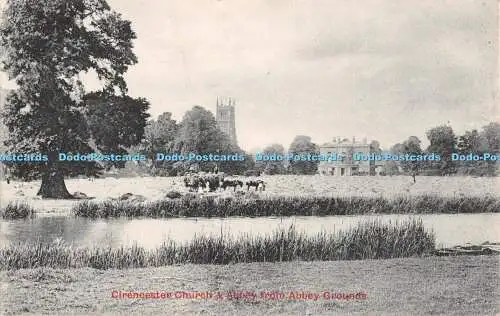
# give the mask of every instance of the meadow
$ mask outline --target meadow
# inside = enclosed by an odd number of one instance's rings
[[[461,256],[457,257],[426,257],[379,260],[323,261],[308,262],[300,261],[268,263],[243,263],[228,265],[204,265],[190,264],[143,268],[128,270],[117,269],[101,270],[89,268],[69,269],[38,268],[0,271],[0,285],[4,295],[0,295],[1,314],[6,315],[214,315],[498,315],[500,311],[499,300],[500,261],[494,256]],[[258,299],[230,298],[228,294],[222,300],[208,299],[164,299],[112,298],[113,291],[130,292],[208,292],[215,293],[282,292],[286,295],[285,299]],[[292,292],[322,293],[326,291],[337,293],[367,293],[367,298],[362,300],[325,299],[321,296],[320,300],[288,299],[287,293]]]
[[[442,205],[442,211],[434,211],[447,213],[457,209],[452,203],[458,203],[462,208],[471,210],[475,208],[475,212],[498,212],[498,198],[500,194],[500,178],[454,177],[418,177],[415,184],[410,177],[404,176],[385,177],[379,176],[338,177],[320,176],[263,176],[262,178],[266,183],[266,192],[246,192],[246,188],[239,189],[240,193],[228,191],[215,194],[211,193],[199,193],[198,196],[214,196],[219,199],[230,198],[247,197],[251,200],[260,199],[273,199],[279,203],[290,199],[315,198],[321,199],[334,198],[349,200],[353,197],[363,197],[370,201],[381,201],[377,204],[370,202],[364,211],[359,211],[355,214],[361,214],[385,205],[387,200],[397,200],[404,204],[404,212],[413,212],[406,201],[420,199],[424,203]],[[117,178],[109,177],[92,181],[85,179],[69,179],[65,181],[70,192],[82,192],[91,197],[95,203],[103,202],[127,193],[131,193],[143,196],[153,209],[161,205],[170,205],[167,196],[168,192],[175,191],[187,194],[181,177],[147,177]],[[43,200],[35,195],[40,185],[40,181],[24,182],[14,182],[10,184],[1,183],[2,198],[0,202],[0,208],[4,208],[10,203],[24,202],[37,210],[38,215],[69,215],[79,200]],[[487,204],[487,210],[478,206]],[[308,212],[313,212],[314,208],[313,204]],[[114,209],[121,209],[119,203]],[[179,216],[179,210],[172,213]],[[224,203],[241,203],[232,201]]]

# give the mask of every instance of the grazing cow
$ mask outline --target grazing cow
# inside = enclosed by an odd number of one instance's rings
[[[235,192],[238,186],[243,187],[243,182],[239,180],[223,180],[221,186],[221,187],[224,191],[229,187],[233,187],[234,189]]]
[[[198,190],[200,186],[204,186],[202,182],[198,177],[189,177],[191,178],[185,177],[184,180],[185,187],[189,187],[189,191],[198,191]]]
[[[207,179],[207,186],[209,190],[209,192],[216,192],[221,185],[221,183],[223,180],[223,178],[218,176],[212,176]]]
[[[185,186],[190,188],[190,191],[198,191],[199,187],[210,192],[216,192],[221,186],[221,184],[224,180],[223,175],[205,174],[193,174],[184,178],[184,182]]]
[[[248,191],[250,187],[255,187],[255,191],[259,190],[261,191],[265,191],[265,183],[263,180],[257,179],[259,180],[253,180],[246,182],[247,187],[247,191]]]

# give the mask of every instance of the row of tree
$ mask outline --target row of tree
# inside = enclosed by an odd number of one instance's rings
[[[125,153],[132,150],[152,154],[157,152],[241,153],[248,158],[241,162],[220,162],[219,169],[231,173],[240,173],[252,169],[272,173],[316,174],[317,162],[307,161],[293,161],[288,165],[278,162],[255,162],[218,129],[212,113],[197,105],[186,114],[178,125],[167,112],[154,121],[147,123],[149,103],[145,98],[130,98],[124,76],[129,67],[137,63],[137,58],[133,51],[133,41],[136,37],[130,22],[112,10],[105,0],[49,0],[43,1],[21,0],[8,0],[0,23],[0,51],[1,67],[19,87],[8,95],[1,119],[8,129],[8,138],[5,143],[9,152],[42,153],[49,157],[48,162],[38,163],[14,164],[10,166],[15,175],[25,179],[42,178],[39,194],[45,198],[71,198],[63,177],[82,174],[95,175],[104,168],[123,167],[123,162],[98,163],[58,161],[58,152],[102,152]],[[445,157],[455,150],[466,152],[498,152],[500,141],[498,123],[492,123],[479,132],[471,130],[457,139],[450,127],[443,126],[430,130],[427,135],[431,143],[427,151],[440,153]],[[308,136],[297,136],[287,152],[294,154],[318,152],[318,147]],[[191,169],[191,162],[156,162],[151,166],[173,174]],[[102,84],[102,91],[87,91],[79,75],[94,71]],[[394,152],[420,152],[420,141],[414,137],[392,148]],[[438,164],[425,167],[436,169],[441,174],[456,173],[456,164],[446,159]],[[264,148],[263,153],[284,153],[283,146],[276,144]],[[207,171],[215,167],[213,162],[203,162],[197,168]],[[402,165],[407,170],[421,170],[421,165]],[[485,174],[490,174],[493,164],[484,163]],[[381,151],[376,142],[371,144],[373,152]],[[470,167],[466,164],[457,167]]]
[[[415,180],[415,175],[449,175],[454,174],[484,176],[495,176],[498,172],[498,161],[452,161],[452,152],[466,155],[471,153],[479,155],[486,153],[496,154],[500,153],[500,123],[493,122],[483,127],[481,131],[475,130],[467,131],[462,135],[456,136],[451,126],[444,125],[435,127],[428,130],[426,135],[430,145],[426,148],[422,148],[422,142],[418,137],[414,136],[394,145],[388,150],[381,149],[378,141],[372,141],[370,145],[370,152],[375,154],[385,152],[395,155],[423,155],[433,153],[440,156],[440,161],[385,161],[382,173],[389,175],[410,174]],[[316,174],[318,162],[304,161],[292,162],[287,166],[282,162],[264,162],[256,163],[256,169],[272,174],[282,174],[286,173],[297,174]],[[307,136],[297,136],[289,148],[289,153],[316,153],[320,150],[317,145],[311,142],[311,138]],[[263,153],[285,153],[284,147],[279,144],[274,144],[264,148]],[[371,174],[374,170],[374,161],[371,161]],[[348,153],[348,158],[353,153]]]
[[[212,113],[200,106],[196,106],[185,114],[181,122],[177,124],[170,113],[164,113],[156,120],[151,120],[146,127],[144,139],[139,146],[134,147],[133,151],[142,153],[149,157],[154,157],[155,153],[162,152],[186,154],[190,152],[201,153],[242,153],[245,157],[245,161],[239,162],[234,161],[218,163],[218,169],[231,174],[257,173],[274,174],[317,174],[319,161],[286,160],[276,161],[255,161],[255,157],[245,152],[237,146],[231,144],[227,136],[218,129]],[[311,137],[303,135],[297,135],[286,151],[282,144],[270,144],[260,152],[265,156],[278,155],[298,155],[319,154],[320,150],[319,146],[311,141]],[[188,170],[194,163],[188,162],[154,161],[148,162],[161,174],[175,175]],[[204,163],[196,163],[198,169],[205,171],[214,170],[215,162],[206,162]],[[381,152],[380,146],[377,141],[373,141],[370,146],[372,152]]]
[[[274,174],[294,173],[299,174],[315,174],[317,170],[317,162],[299,161],[293,161],[288,165],[281,161],[255,161],[254,157],[231,142],[227,135],[221,132],[212,113],[201,106],[195,106],[186,113],[180,123],[172,119],[172,114],[168,112],[161,114],[158,119],[149,121],[145,129],[144,137],[140,144],[132,148],[132,152],[139,152],[152,159],[147,163],[154,169],[157,174],[170,175],[176,175],[187,171],[194,166],[197,170],[208,171],[216,169],[231,174],[243,174],[247,172]],[[155,153],[186,153],[241,154],[245,157],[244,161],[211,162],[159,161],[154,159]],[[299,135],[294,139],[287,153],[298,154],[319,153],[319,147],[311,141],[311,137]],[[279,144],[271,144],[264,149],[263,153],[268,155],[275,154],[285,155],[285,148]]]
[[[400,173],[400,169],[415,176],[417,174],[440,175],[460,174],[464,175],[491,176],[495,175],[498,171],[498,161],[452,161],[452,153],[457,153],[466,155],[471,153],[479,155],[486,153],[496,154],[500,152],[500,123],[493,122],[483,127],[481,131],[475,130],[467,131],[462,135],[456,136],[451,126],[444,125],[436,127],[429,130],[426,134],[430,144],[426,149],[421,149],[421,142],[418,137],[412,136],[400,143],[395,144],[389,151],[394,154],[423,154],[436,153],[442,158],[438,161],[392,162],[388,162],[385,169],[388,174],[396,174]]]

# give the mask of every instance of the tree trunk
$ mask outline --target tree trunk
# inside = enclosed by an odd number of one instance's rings
[[[62,172],[57,170],[47,170],[42,176],[42,181],[41,186],[37,194],[43,198],[62,199],[70,199],[74,197],[68,192],[65,184],[64,177]]]

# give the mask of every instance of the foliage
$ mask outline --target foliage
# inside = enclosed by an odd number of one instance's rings
[[[136,245],[116,249],[110,248],[75,248],[62,244],[22,244],[8,246],[0,249],[0,270],[44,267],[59,268],[72,268],[89,267],[97,269],[114,269],[137,268],[178,264],[227,264],[236,263],[293,261],[297,260],[312,261],[379,259],[397,258],[419,256],[432,253],[435,249],[435,235],[424,228],[422,221],[412,220],[390,224],[385,224],[379,221],[366,221],[344,231],[309,234],[297,230],[293,225],[288,228],[280,228],[270,234],[253,236],[247,235],[233,237],[228,233],[217,236],[195,236],[189,243],[180,243],[170,239],[164,242],[159,248],[149,251]]]
[[[319,148],[316,144],[312,143],[310,136],[297,135],[294,139],[289,148],[288,153],[292,155],[302,155],[315,154],[319,154]],[[291,160],[290,163],[291,173],[296,174],[316,174],[318,166],[319,161],[311,161]]]
[[[405,154],[414,155],[422,155],[423,152],[420,146],[421,142],[416,136],[410,136],[402,145]],[[413,178],[415,182],[415,177],[424,166],[424,161],[420,161],[402,161],[402,167],[404,171],[409,173]]]
[[[149,102],[143,98],[132,98],[128,96],[108,96],[103,93],[91,93],[84,96],[83,102],[85,103],[86,119],[95,143],[100,150],[105,153],[128,154],[128,148],[139,143],[143,137],[147,119],[149,115],[147,111],[149,107]],[[113,166],[123,168],[125,164],[125,161],[110,162],[108,167]]]
[[[380,143],[378,141],[374,140],[370,143],[369,149],[370,151],[370,153],[378,154],[382,153],[382,151],[380,147]],[[376,163],[376,161],[372,160],[369,161],[370,169],[370,175],[375,175]],[[349,157],[352,157],[352,153],[349,153]]]
[[[262,173],[270,175],[280,174],[284,174],[285,170],[284,161],[255,161],[255,169]],[[266,156],[276,155],[285,156],[285,151],[284,147],[280,144],[271,144],[263,149],[262,154]]]
[[[397,214],[458,213],[465,213],[500,212],[500,198],[486,196],[484,197],[466,196],[444,197],[435,195],[424,194],[413,197],[403,196],[397,196],[393,198],[352,196],[344,197],[331,197],[309,196],[304,197],[288,196],[282,196],[251,198],[240,197],[236,198],[202,198],[192,195],[190,199],[173,200],[169,199],[139,204],[126,201],[110,201],[98,202],[84,201],[72,207],[72,213],[77,216],[96,218],[122,217],[150,217],[157,218],[186,216],[191,217],[220,217],[243,216],[251,217],[266,216],[325,216],[338,215],[381,214]]]
[[[476,130],[467,131],[462,135],[456,138],[451,127],[447,126],[440,126],[432,129],[426,132],[431,144],[424,152],[417,147],[412,150],[407,147],[409,139],[406,142],[406,148],[404,142],[395,144],[390,151],[394,155],[404,154],[409,152],[429,154],[433,152],[440,155],[442,161],[431,161],[419,163],[413,165],[408,162],[400,162],[390,161],[386,162],[384,170],[388,174],[398,174],[398,167],[411,174],[411,170],[416,168],[418,173],[422,175],[445,175],[455,173],[478,176],[495,176],[498,172],[498,163],[494,161],[451,161],[451,156],[453,152],[465,155],[470,154],[474,154],[481,155],[487,152],[493,154],[500,152],[500,123],[491,123],[482,128],[481,133]]]
[[[500,152],[500,124],[493,122],[483,127],[481,132],[476,131],[478,130],[467,131],[458,138],[457,147],[458,153],[465,155],[473,154],[474,155],[481,155],[485,153],[495,154]],[[498,166],[498,161],[458,161],[458,172],[462,174],[482,176],[493,176],[497,174]]]
[[[182,197],[182,194],[180,192],[176,191],[169,191],[166,195],[167,198],[174,199]]]
[[[456,138],[452,128],[449,126],[444,125],[435,127],[427,131],[426,135],[430,142],[430,144],[427,149],[427,152],[439,154],[442,160],[431,163],[432,168],[440,169],[441,175],[447,175],[452,174],[456,171],[455,164],[452,160],[452,155],[456,150]]]
[[[0,218],[7,219],[19,219],[34,218],[36,213],[35,211],[29,204],[25,203],[15,203],[9,202],[7,206],[0,208]]]
[[[171,170],[173,163],[168,161],[164,161],[156,160],[156,154],[170,152],[173,148],[178,126],[176,121],[172,117],[172,113],[168,112],[165,112],[160,115],[156,121],[154,120],[149,121],[145,129],[144,138],[138,148],[139,151],[145,154],[152,159],[153,163],[152,164],[155,169],[160,168]]]
[[[492,122],[484,127],[481,132],[481,136],[484,141],[486,146],[485,151],[493,154],[496,153],[500,153],[500,123],[496,122]],[[498,166],[498,161],[487,161],[487,175],[497,175],[499,167]]]
[[[200,106],[194,106],[190,111],[186,112],[178,128],[173,147],[173,151],[184,155],[191,153],[198,155],[236,155],[240,154],[245,156],[244,151],[232,144],[228,136],[218,128],[215,118],[211,112]],[[182,161],[174,164],[174,168],[184,172],[195,165],[198,170],[205,171],[209,171],[213,170],[217,167],[219,171],[221,171],[232,174],[237,173],[242,173],[248,166],[245,158],[243,161],[236,161],[232,160],[222,161]]]
[[[401,173],[399,169],[403,170],[399,161],[397,161],[389,160],[385,162],[384,167],[384,174],[392,176],[393,175],[398,175]],[[391,147],[389,151],[390,155],[399,155],[403,153],[404,151],[403,145],[401,143],[397,143]]]
[[[105,0],[77,0],[73,1],[57,0],[38,1],[26,0],[13,1],[8,0],[0,28],[0,45],[4,50],[2,57],[2,68],[19,87],[7,97],[3,120],[9,131],[9,138],[6,143],[11,152],[33,153],[37,152],[47,154],[49,161],[22,166],[42,174],[42,183],[39,193],[42,197],[65,198],[70,196],[65,186],[63,175],[78,171],[84,174],[87,164],[58,162],[58,152],[91,152],[95,149],[89,125],[85,118],[86,110],[82,99],[85,94],[85,86],[78,75],[93,70],[103,83],[103,94],[110,98],[118,92],[124,95],[127,91],[124,74],[138,60],[132,51],[132,40],[136,38],[129,21],[122,19],[121,15],[112,11]]]
[[[459,154],[467,155],[471,153],[480,155],[486,152],[487,145],[485,141],[476,129],[471,131],[466,131],[462,136],[458,137],[457,148]],[[482,161],[460,161],[456,164],[458,164],[458,174],[481,175],[486,175],[488,167],[488,162]]]

